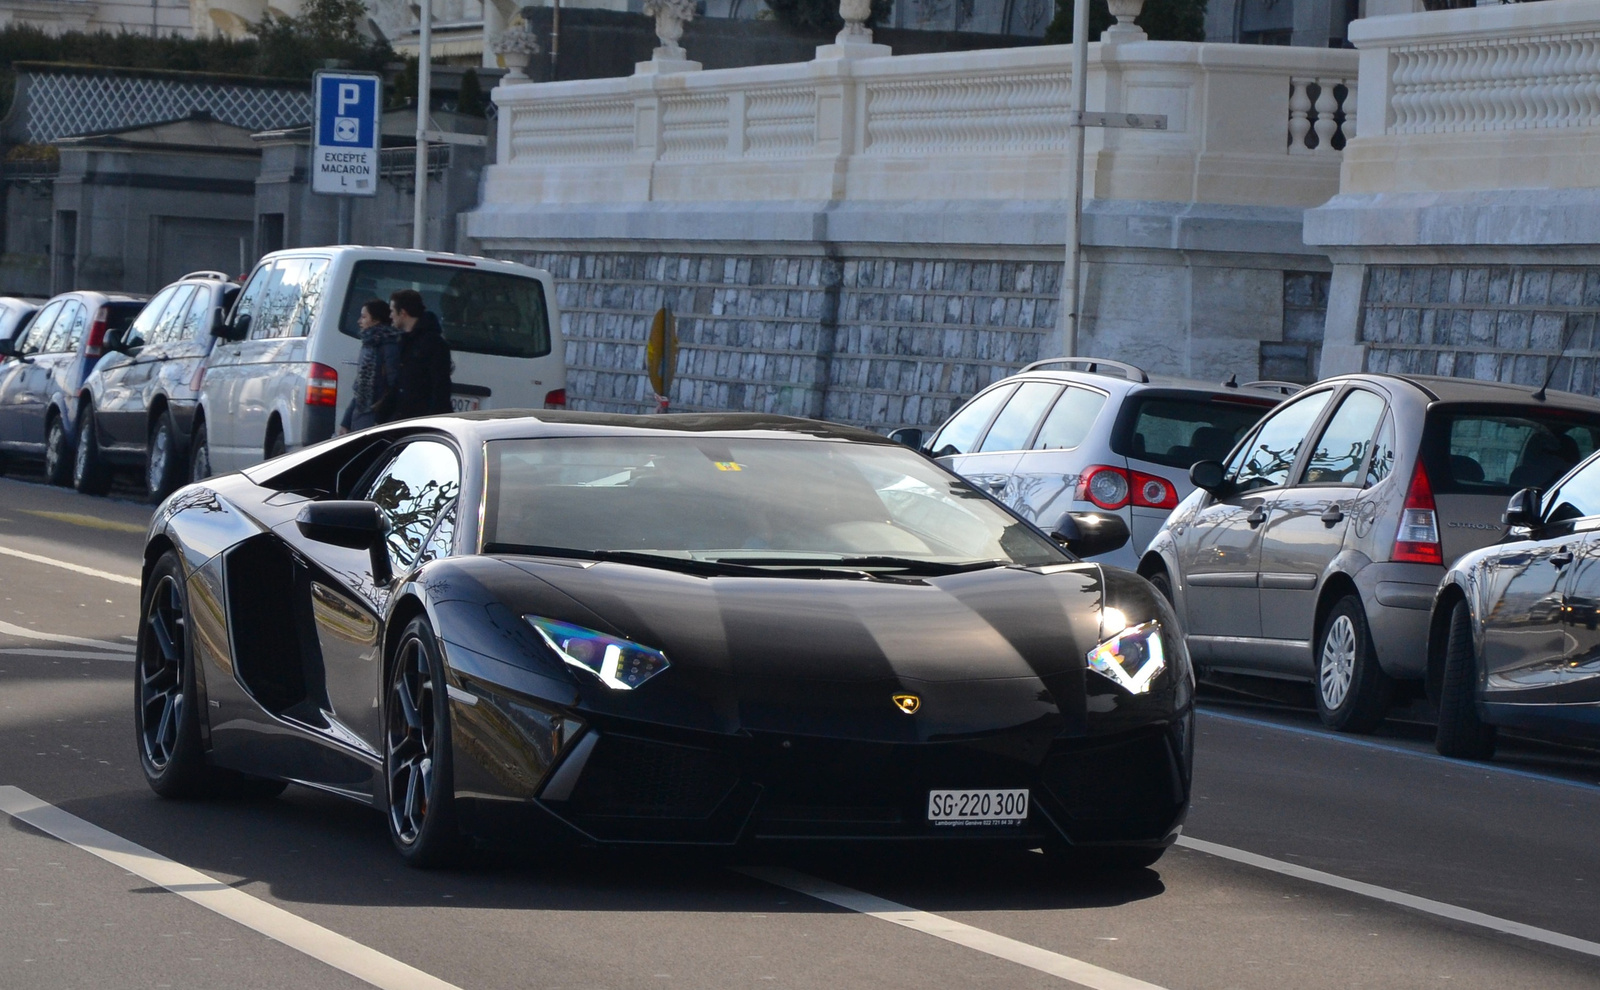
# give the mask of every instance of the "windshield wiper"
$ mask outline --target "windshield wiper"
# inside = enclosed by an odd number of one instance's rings
[[[858,556],[834,558],[796,557],[759,557],[713,558],[719,562],[733,563],[753,567],[772,567],[857,568],[886,568],[924,575],[943,575],[1008,566],[1014,562],[1004,559],[989,559],[952,562],[882,555]]]

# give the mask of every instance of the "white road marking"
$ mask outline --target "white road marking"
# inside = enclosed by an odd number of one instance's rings
[[[141,583],[138,578],[116,574],[7,547],[0,546],[0,554],[51,566],[70,571],[134,587],[140,587]]]
[[[76,646],[91,647],[122,653],[134,653],[135,647],[127,643],[78,637],[35,630],[5,622],[0,620],[0,634],[25,639],[30,639]]]
[[[854,911],[1009,961],[1094,990],[1163,990],[1158,986],[1086,962],[937,915],[925,912],[857,890],[784,868],[748,867],[738,871],[754,878]]]
[[[14,786],[0,786],[0,811],[212,911],[383,990],[460,990],[455,986],[195,870],[160,855],[49,804]]]
[[[54,659],[107,660],[122,662],[132,662],[136,659],[134,654],[126,652],[111,653],[22,647],[23,648],[0,648],[0,655],[22,655]]]
[[[1238,849],[1181,835],[1176,842],[1180,846],[1235,862],[1382,901],[1446,919],[1476,926],[1600,958],[1600,944],[1571,936],[1367,883],[1346,878]]]

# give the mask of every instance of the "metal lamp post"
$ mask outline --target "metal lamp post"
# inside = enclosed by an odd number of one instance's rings
[[[425,249],[427,210],[428,157],[428,125],[431,114],[431,38],[432,0],[420,0],[420,19],[415,172],[414,186],[413,249]]]

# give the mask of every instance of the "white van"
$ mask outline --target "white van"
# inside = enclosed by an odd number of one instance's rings
[[[335,246],[277,251],[261,258],[227,316],[213,331],[218,338],[204,369],[190,454],[192,479],[241,469],[290,450],[331,437],[351,397],[360,349],[356,320],[364,303],[406,288],[419,290],[428,309],[438,316],[453,357],[452,401],[456,410],[565,407],[565,363],[550,273],[506,261],[422,251],[375,247]]]

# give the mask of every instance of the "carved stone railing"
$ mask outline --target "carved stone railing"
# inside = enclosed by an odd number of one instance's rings
[[[497,87],[500,158],[487,177],[486,204],[626,203],[643,201],[1061,199],[1071,100],[1068,48],[1038,47],[908,56],[819,60],[804,63]],[[1356,52],[1160,42],[1091,45],[1088,102],[1096,110],[1167,115],[1167,130],[1089,131],[1088,195],[1093,198],[1283,206],[1315,206],[1336,192],[1340,150],[1354,130]]]

